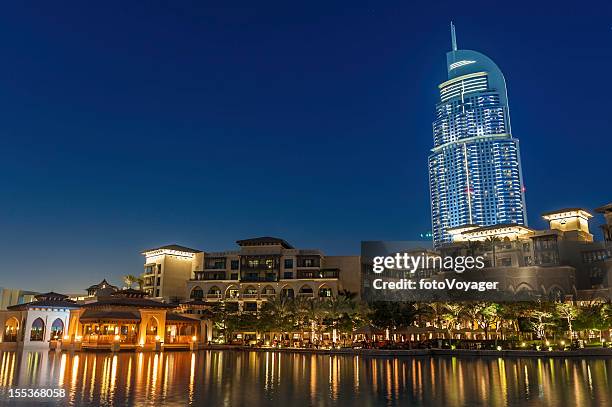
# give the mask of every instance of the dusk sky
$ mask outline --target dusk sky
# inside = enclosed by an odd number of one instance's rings
[[[361,240],[414,240],[431,229],[427,157],[433,144],[431,126],[438,97],[437,84],[446,79],[445,54],[450,48],[449,21],[455,21],[459,47],[483,52],[497,63],[506,77],[514,136],[520,139],[529,223],[534,228],[544,228],[539,213],[563,207],[593,208],[612,201],[610,176],[612,112],[612,5],[553,2],[493,8],[490,2],[384,2],[293,2],[233,4],[201,2],[103,2],[40,2],[5,2],[0,13],[0,137],[2,141],[0,219],[1,287],[75,293],[105,278],[118,285],[122,275],[142,273],[142,249],[173,243],[208,251],[234,249],[237,239],[268,235],[281,237],[301,248],[319,248],[328,254],[358,254]],[[599,214],[590,224],[599,238]]]

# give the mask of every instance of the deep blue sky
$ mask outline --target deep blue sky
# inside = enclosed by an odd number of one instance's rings
[[[118,284],[120,275],[142,271],[141,249],[173,242],[209,251],[234,248],[237,239],[263,235],[281,236],[298,247],[323,249],[328,254],[358,254],[360,240],[413,240],[430,228],[426,159],[432,144],[431,123],[437,96],[437,84],[446,78],[445,55],[450,46],[448,22],[456,22],[459,47],[478,50],[493,58],[507,76],[514,133],[521,141],[530,225],[541,228],[540,212],[566,206],[592,208],[611,201],[610,163],[612,116],[612,8],[605,2],[504,3],[503,9],[494,2],[384,2],[344,2],[312,1],[299,5],[294,2],[231,4],[227,2],[170,2],[163,4],[124,2],[35,2],[3,4],[0,16],[0,138],[2,142],[0,216],[0,286],[75,292],[106,277]]]

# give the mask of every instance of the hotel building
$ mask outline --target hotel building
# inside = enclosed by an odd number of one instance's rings
[[[546,299],[557,300],[572,296],[583,299],[588,296],[601,300],[612,299],[609,289],[610,283],[608,275],[612,275],[612,255],[610,243],[594,241],[589,228],[589,221],[594,216],[583,208],[566,208],[542,214],[542,218],[548,222],[549,228],[545,230],[538,230],[515,224],[501,224],[489,226],[467,225],[448,229],[452,242],[439,246],[440,252],[444,255],[452,255],[472,253],[485,254],[485,263],[489,272],[497,272],[506,290],[517,292],[522,290],[534,293]]]
[[[142,276],[144,280],[143,289],[149,296],[162,299],[168,302],[175,302],[185,297],[185,282],[192,278],[192,272],[202,264],[204,252],[177,245],[168,245],[146,250],[141,253],[145,258],[144,272]]]
[[[211,303],[227,301],[230,308],[243,311],[257,311],[267,299],[304,297],[309,298],[327,298],[336,297],[341,290],[348,290],[358,294],[360,290],[360,264],[359,256],[327,256],[319,250],[297,249],[282,239],[271,237],[260,237],[237,241],[239,250],[219,252],[205,252],[175,245],[162,247],[145,251],[145,290],[155,297],[196,300]]]
[[[451,23],[452,50],[447,53],[448,80],[439,85],[440,101],[436,107],[436,118],[433,123],[434,146],[429,157],[429,173],[432,227],[434,246],[451,241],[450,229],[469,224],[477,224],[484,227],[501,224],[527,225],[527,221],[521,165],[519,142],[512,135],[505,79],[500,69],[490,58],[476,51],[457,49],[454,27]]]

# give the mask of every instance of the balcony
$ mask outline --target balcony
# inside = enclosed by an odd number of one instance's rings
[[[244,299],[257,299],[259,295],[260,294],[254,293],[243,293],[242,295],[241,293],[241,298]]]
[[[275,274],[271,275],[264,276],[258,275],[242,275],[241,277],[241,281],[248,282],[273,282],[277,281],[277,276],[278,275]]]
[[[314,293],[312,292],[298,292],[297,295],[297,297],[309,298],[313,298],[314,297]]]
[[[298,269],[297,274],[297,279],[335,279],[339,278],[340,269],[333,269],[311,270],[304,270]]]
[[[210,294],[206,294],[206,299],[215,300],[220,300],[222,298],[222,294],[220,293],[214,293]]]
[[[217,280],[225,280],[227,279],[227,275],[225,271],[199,271],[194,273],[196,277],[191,281],[196,281]]]

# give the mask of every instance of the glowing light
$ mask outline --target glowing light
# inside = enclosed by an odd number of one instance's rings
[[[70,336],[68,335],[64,335],[63,338],[65,340],[69,340],[70,338]]]
[[[526,345],[525,341],[524,343],[523,341],[521,344],[521,347],[525,347]]]
[[[463,60],[450,64],[449,69],[450,70],[452,70],[458,68],[462,66],[469,65],[475,63],[476,63],[476,61],[470,60]]]
[[[155,336],[155,340],[158,341],[160,341],[161,337],[160,339],[160,336]]]
[[[114,338],[115,341],[120,341],[120,335],[115,335]]]
[[[76,341],[80,341],[79,342],[82,340],[82,336],[79,335],[75,337]]]
[[[193,335],[195,336],[191,336],[193,337],[191,338],[193,342],[196,342],[197,340],[197,336]]]
[[[497,346],[497,350],[500,351],[502,350],[502,347],[501,346]]]

